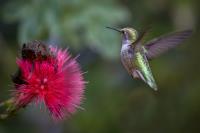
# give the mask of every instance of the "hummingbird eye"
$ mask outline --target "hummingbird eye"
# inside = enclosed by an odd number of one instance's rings
[[[120,31],[123,33],[121,34],[125,34],[125,31],[124,30]]]

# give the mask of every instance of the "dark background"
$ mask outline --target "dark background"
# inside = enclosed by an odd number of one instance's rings
[[[34,40],[41,40],[60,47],[69,49],[73,56],[80,55],[78,60],[82,67],[82,70],[87,72],[84,76],[88,83],[85,92],[85,99],[82,106],[85,110],[80,110],[71,117],[63,122],[55,123],[49,117],[48,111],[44,108],[40,109],[38,106],[32,105],[21,111],[15,116],[0,122],[0,133],[200,133],[200,128],[199,124],[200,118],[200,47],[199,43],[200,39],[199,23],[200,15],[200,1],[196,0],[98,0],[15,0],[0,0],[0,102],[9,98],[13,86],[9,76],[17,70],[15,61],[19,54],[19,50],[23,42]],[[150,39],[165,33],[178,30],[191,28],[195,30],[192,37],[173,50],[150,62],[151,67],[158,85],[159,91],[155,92],[140,80],[134,80],[127,74],[120,61],[119,54],[121,39],[119,34],[109,30],[105,29],[105,26],[112,26],[121,28],[129,26],[138,30],[148,26],[152,27],[151,34],[147,37]]]

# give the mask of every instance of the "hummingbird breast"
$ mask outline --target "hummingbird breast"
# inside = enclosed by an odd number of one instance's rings
[[[130,44],[124,44],[123,46],[122,44],[121,53],[121,61],[123,65],[126,69],[130,75],[131,75],[135,67],[134,66],[134,50]]]

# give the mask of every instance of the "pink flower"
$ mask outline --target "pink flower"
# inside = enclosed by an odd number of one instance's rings
[[[83,95],[85,84],[81,70],[79,65],[75,59],[71,58],[67,50],[63,50],[51,47],[47,48],[43,43],[36,41],[23,46],[22,53],[22,58],[17,60],[17,65],[19,66],[19,70],[18,74],[14,76],[16,91],[15,89],[16,106],[22,108],[20,107],[24,107],[31,102],[34,101],[37,103],[40,102],[44,102],[47,107],[52,115],[52,117],[58,120],[63,118],[67,115],[74,113],[81,103]]]

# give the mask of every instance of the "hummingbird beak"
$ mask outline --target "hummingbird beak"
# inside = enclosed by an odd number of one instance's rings
[[[111,27],[105,27],[112,30],[114,30],[121,33],[122,31],[119,29]]]

